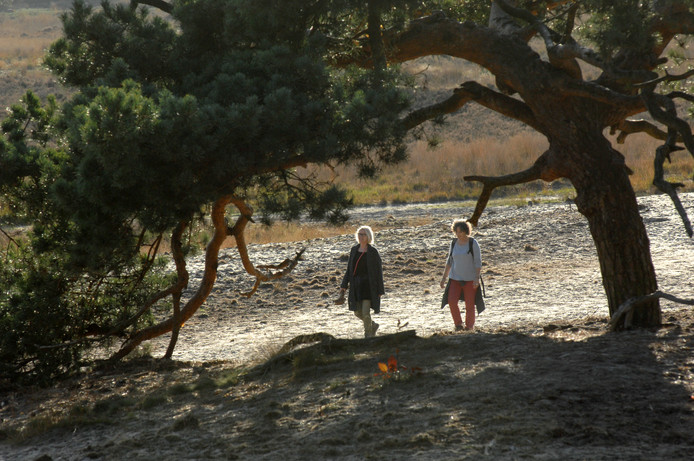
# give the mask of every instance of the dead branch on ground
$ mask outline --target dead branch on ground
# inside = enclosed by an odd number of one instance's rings
[[[633,297],[622,303],[618,309],[611,318],[608,324],[610,331],[616,331],[623,318],[622,326],[626,329],[631,328],[634,310],[640,305],[659,298],[663,298],[680,304],[694,306],[694,300],[683,299],[660,291],[656,291],[653,293],[648,295]]]

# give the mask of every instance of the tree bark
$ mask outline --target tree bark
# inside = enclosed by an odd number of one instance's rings
[[[558,152],[568,170],[568,176],[577,192],[576,203],[579,212],[585,216],[597,251],[603,283],[607,298],[610,317],[617,311],[621,304],[632,297],[649,295],[657,290],[656,274],[652,262],[649,241],[645,227],[639,212],[636,196],[630,183],[622,155],[611,147],[608,140],[598,133],[590,135],[583,133],[575,138],[567,137],[565,132],[561,145],[552,145],[552,152]],[[634,312],[633,327],[657,327],[662,323],[658,298],[642,303]]]
[[[187,269],[182,247],[182,239],[183,233],[188,224],[182,221],[175,229],[172,234],[171,243],[172,254],[176,265],[178,277],[175,290],[172,294],[173,310],[173,323],[170,341],[166,352],[164,358],[171,359],[178,337],[179,332],[182,325],[180,306],[180,300],[184,289],[188,287],[189,275]]]

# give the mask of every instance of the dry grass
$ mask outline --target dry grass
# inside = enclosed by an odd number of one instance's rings
[[[56,94],[60,102],[69,92],[58,86],[54,78],[42,64],[42,59],[50,44],[60,36],[62,29],[59,18],[60,11],[53,9],[25,9],[12,12],[0,12],[0,73],[3,79],[3,84],[0,88],[0,108],[8,107],[16,103],[23,97],[27,90],[32,90],[38,95],[43,98],[49,94]]]
[[[662,142],[645,135],[633,135],[628,137],[623,145],[616,145],[617,149],[625,155],[626,163],[634,172],[631,178],[632,187],[639,193],[649,193],[657,191],[652,184],[654,168],[654,151]],[[691,176],[694,169],[694,158],[684,150],[671,155],[672,163],[665,163],[665,177],[668,181],[684,183],[686,191],[694,190],[694,183]]]
[[[466,182],[463,178],[469,175],[497,176],[517,172],[530,167],[535,160],[547,147],[547,141],[539,134],[525,132],[513,136],[506,141],[490,138],[478,138],[466,143],[462,142],[446,141],[433,148],[423,141],[411,143],[409,160],[403,164],[385,169],[379,177],[374,179],[360,179],[352,169],[337,169],[338,177],[335,181],[351,190],[357,204],[412,202],[475,199],[481,188],[478,183]],[[550,190],[540,183],[510,188],[511,193],[521,195],[543,193]],[[503,195],[509,191],[498,191]],[[323,172],[326,178],[329,173]]]
[[[289,242],[306,241],[318,238],[326,238],[343,235],[352,235],[356,230],[353,224],[333,226],[320,222],[281,222],[270,227],[259,224],[250,224],[247,228],[245,235],[247,243],[252,244],[282,243]],[[430,218],[423,217],[397,221],[397,226],[418,226],[430,223]],[[387,221],[370,226],[376,231],[395,226]],[[223,248],[232,248],[236,247],[234,239],[230,237],[224,243]]]
[[[0,70],[7,70],[11,69],[21,71],[22,68],[30,67],[39,65],[44,54],[52,42],[59,38],[61,31],[61,27],[59,19],[59,11],[53,10],[21,10],[16,12],[6,13],[0,13]]]
[[[444,142],[434,148],[429,147],[426,142],[418,141],[410,145],[410,158],[405,164],[388,168],[376,179],[359,179],[353,170],[339,169],[337,182],[350,189],[358,204],[393,202],[412,202],[475,199],[482,187],[477,183],[466,182],[463,178],[468,175],[499,176],[521,171],[531,166],[547,147],[547,140],[538,133],[522,132],[507,139],[485,138],[474,139],[469,142]],[[655,149],[662,143],[645,135],[631,135],[622,145],[614,143],[616,149],[625,155],[627,165],[632,169],[631,183],[638,194],[657,192],[652,183],[654,171],[653,163]],[[557,196],[561,198],[575,193],[569,182],[564,180],[548,184],[541,181],[496,190],[493,196]],[[684,183],[686,192],[694,189],[691,173],[694,169],[694,157],[683,151],[672,154],[672,163],[665,164],[666,180]]]
[[[245,233],[246,243],[251,244],[284,243],[286,242],[305,241],[317,238],[324,238],[347,234],[355,231],[349,226],[332,226],[322,223],[281,222],[277,223],[270,227],[260,224],[250,224],[247,228]],[[236,242],[232,237],[228,237],[222,248],[232,248],[236,247]]]

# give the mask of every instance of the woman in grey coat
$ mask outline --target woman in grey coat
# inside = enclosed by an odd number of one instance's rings
[[[378,251],[371,245],[374,241],[374,235],[372,229],[368,226],[360,226],[355,235],[358,244],[351,248],[346,271],[341,284],[340,299],[343,299],[345,291],[349,288],[348,301],[349,310],[353,311],[357,317],[363,321],[364,325],[365,337],[374,337],[379,324],[371,320],[371,309],[376,313],[380,313],[380,298],[385,293],[384,288],[381,257]]]

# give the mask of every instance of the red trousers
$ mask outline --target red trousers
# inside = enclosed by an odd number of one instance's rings
[[[476,289],[473,285],[473,281],[457,281],[451,279],[448,296],[448,303],[455,326],[462,325],[462,321],[459,306],[459,299],[462,290],[465,304],[465,329],[472,330],[475,322],[475,299]]]

